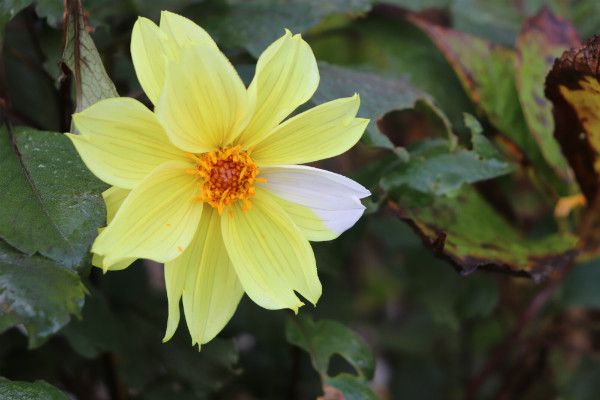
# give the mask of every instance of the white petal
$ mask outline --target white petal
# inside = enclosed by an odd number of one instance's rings
[[[266,190],[282,199],[279,203],[288,213],[307,239],[314,241],[330,240],[335,238],[355,224],[364,212],[365,207],[361,204],[360,199],[369,196],[370,192],[361,185],[344,176],[327,171],[311,167],[290,165],[284,166],[262,167],[260,176],[267,179],[266,184],[261,184]]]

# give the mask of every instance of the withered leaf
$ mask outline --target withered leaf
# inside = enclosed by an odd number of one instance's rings
[[[600,35],[596,35],[587,41],[581,46],[568,50],[556,61],[546,80],[545,94],[553,104],[553,113],[555,126],[554,135],[558,141],[574,172],[581,189],[588,201],[594,200],[599,188],[600,162]]]
[[[555,63],[546,80],[545,94],[552,101],[555,127],[554,135],[568,160],[588,204],[594,204],[600,193],[600,57],[600,35],[596,35],[580,46],[566,51]],[[582,248],[582,257],[586,258],[600,254],[600,222],[597,215],[591,215],[589,210],[584,218],[589,224],[590,218],[594,219],[590,224],[591,228],[583,239]]]
[[[528,238],[506,220],[471,186],[465,186],[454,195],[425,198],[422,194],[408,190],[400,190],[392,194],[389,206],[396,215],[409,224],[422,239],[425,245],[437,255],[451,262],[459,272],[467,274],[478,269],[492,270],[541,280],[554,270],[565,267],[575,256],[576,237],[566,234],[553,234],[537,239]]]

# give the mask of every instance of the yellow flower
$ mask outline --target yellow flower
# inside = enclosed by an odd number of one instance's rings
[[[72,117],[81,135],[68,135],[85,163],[96,176],[114,187],[104,192],[108,223],[93,244],[94,264],[107,271],[125,268],[138,257],[164,263],[169,312],[165,341],[171,338],[179,322],[179,303],[182,298],[188,327],[194,344],[205,344],[220,331],[232,316],[244,292],[257,304],[268,309],[288,308],[295,311],[303,304],[296,292],[314,305],[322,294],[310,241],[332,240],[353,225],[365,210],[360,200],[370,194],[364,187],[345,177],[312,167],[298,165],[338,155],[353,146],[360,138],[369,120],[355,117],[360,104],[358,95],[331,101],[286,119],[299,106],[309,100],[317,88],[319,77],[316,61],[310,47],[300,36],[289,32],[269,46],[259,58],[253,82],[246,88],[231,64],[204,30],[186,18],[163,11],[159,27],[146,18],[139,18],[133,29],[131,47],[133,62],[139,81],[154,106],[154,112],[132,98],[105,99]]]

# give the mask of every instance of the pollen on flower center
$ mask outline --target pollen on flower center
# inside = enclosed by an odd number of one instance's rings
[[[197,196],[198,200],[206,202],[216,209],[221,214],[225,207],[239,200],[243,202],[243,211],[248,210],[251,206],[250,198],[255,195],[255,182],[267,182],[264,178],[258,177],[259,169],[250,156],[250,150],[244,150],[239,146],[219,148],[209,152],[197,155],[189,154],[196,164],[195,168],[188,170],[190,174],[200,176],[201,195]]]

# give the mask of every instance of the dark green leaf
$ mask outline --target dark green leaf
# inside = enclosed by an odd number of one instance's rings
[[[295,317],[288,321],[286,328],[286,337],[289,342],[302,348],[310,354],[314,368],[324,376],[327,374],[330,358],[337,353],[352,365],[359,376],[370,379],[374,371],[374,361],[373,356],[369,348],[362,338],[339,322],[328,320],[315,321],[309,317]]]
[[[583,307],[593,309],[600,309],[600,292],[597,287],[598,282],[600,282],[600,264],[598,259],[578,265],[567,276],[560,289],[559,304],[565,307]]]
[[[0,241],[0,332],[18,324],[23,324],[28,332],[30,347],[36,347],[51,335],[56,332],[68,322],[71,314],[79,315],[84,299],[84,288],[77,274],[42,257],[38,256],[30,257],[17,252],[4,243]]]
[[[243,47],[256,57],[271,43],[283,35],[285,27],[295,33],[302,33],[316,25],[327,16],[337,14],[356,15],[361,14],[369,10],[371,6],[371,0],[333,0],[329,1],[313,0],[229,0],[213,14],[207,13],[205,6],[200,6],[195,9],[188,10],[188,14],[195,19],[211,33],[217,41],[226,46],[233,47]]]
[[[326,378],[325,383],[324,390],[326,394],[330,394],[332,399],[355,400],[375,400],[378,398],[365,381],[351,375],[344,373],[342,373],[332,378]],[[341,392],[342,397],[335,397],[339,396],[339,392]],[[326,396],[325,398],[330,398]]]
[[[573,1],[553,0],[521,0],[517,2],[508,2],[504,0],[452,0],[451,15],[455,29],[484,37],[489,40],[509,46],[513,46],[524,21],[528,17],[537,13],[542,9],[547,7],[555,14],[572,21],[582,37],[588,37],[598,32],[600,27],[598,19],[589,17],[600,13],[600,3],[595,0],[577,0]]]
[[[312,99],[318,104],[341,97],[347,97],[359,92],[361,99],[361,107],[359,111],[359,116],[371,119],[367,131],[367,137],[369,144],[379,147],[394,149],[394,145],[390,139],[379,131],[378,125],[385,114],[392,111],[410,109],[417,107],[427,110],[432,118],[446,131],[445,135],[450,136],[449,123],[443,113],[434,105],[432,97],[411,85],[407,79],[387,79],[373,73],[359,71],[344,67],[331,65],[326,63],[320,63],[319,67],[321,78],[319,88]]]
[[[404,8],[408,10],[415,11],[422,11],[434,8],[437,9],[446,9],[452,4],[453,0],[386,0],[384,4],[388,4]]]
[[[24,8],[31,4],[34,0],[3,0],[0,4],[0,44],[4,35],[4,29],[7,23],[20,11]]]
[[[100,193],[107,187],[92,175],[83,164],[69,140],[61,133],[45,132],[24,128],[15,128],[11,136],[6,129],[0,129],[0,186],[6,188],[0,192],[0,237],[11,245],[28,254],[38,252],[68,267],[74,267],[80,264],[104,220],[104,207]]]
[[[155,389],[153,383],[157,380],[166,379],[181,389],[171,393],[178,398],[183,388],[189,388],[197,397],[205,396],[219,388],[235,374],[234,367],[238,361],[238,354],[231,341],[218,338],[203,346],[201,352],[192,348],[190,338],[177,335],[170,341],[163,344],[161,339],[164,332],[166,321],[164,298],[164,293],[159,293],[161,304],[157,300],[157,293],[146,287],[134,288],[130,287],[131,295],[125,294],[121,302],[117,301],[118,306],[108,304],[104,293],[92,288],[90,297],[86,302],[80,320],[73,320],[62,332],[72,347],[80,354],[87,358],[97,357],[100,353],[109,352],[116,355],[119,361],[117,365],[120,377],[128,386],[144,392],[151,392]],[[145,272],[143,265],[137,265],[117,276],[110,276],[115,281],[134,277],[143,280]],[[137,302],[140,295],[144,295],[145,307],[140,307]]]
[[[411,149],[409,161],[398,165],[382,177],[381,186],[387,191],[404,186],[409,187],[420,192],[441,195],[447,194],[458,189],[463,185],[498,177],[512,172],[514,168],[510,163],[504,160],[491,144],[481,133],[481,127],[474,118],[466,116],[466,125],[472,129],[472,137],[473,151],[460,148],[452,150],[451,144],[445,140],[438,139],[421,142]]]
[[[413,25],[401,19],[393,19],[382,16],[369,16],[369,18],[357,20],[341,28],[329,30],[307,38],[313,49],[318,60],[340,65],[344,64],[355,67],[368,68],[381,77],[386,76],[395,79],[399,77],[404,80],[409,79],[407,84],[412,85],[411,92],[420,89],[434,98],[442,111],[447,115],[452,124],[459,132],[463,132],[463,112],[473,113],[473,106],[461,88],[460,83],[445,59],[431,42],[426,35]],[[375,101],[364,96],[361,101]],[[376,110],[378,115],[390,110]],[[323,79],[320,85],[327,84]]]
[[[12,381],[0,376],[0,399],[13,400],[67,400],[70,398],[58,389],[51,385],[43,381],[30,382]]]
[[[35,0],[35,10],[38,16],[45,18],[48,24],[53,27],[57,28],[61,28],[62,26],[64,10],[64,2],[53,0]]]
[[[3,94],[9,98],[12,112],[17,117],[17,121],[42,129],[57,131],[61,129],[61,107],[56,83],[44,67],[45,56],[40,49],[39,41],[44,35],[40,26],[31,24],[31,12],[22,12],[7,27],[5,37],[2,59],[4,70],[4,81],[7,93]]]
[[[584,355],[579,361],[577,367],[572,371],[567,371],[559,383],[560,387],[560,398],[567,400],[594,400],[597,396],[600,390],[600,364],[597,359]],[[563,358],[562,362],[566,363],[568,359]]]

